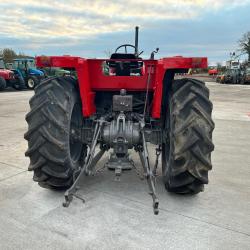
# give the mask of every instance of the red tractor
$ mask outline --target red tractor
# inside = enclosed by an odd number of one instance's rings
[[[214,76],[214,75],[218,75],[218,70],[215,68],[208,70],[208,74]]]
[[[6,68],[3,58],[0,58],[0,91],[1,91],[8,87],[12,87],[17,90],[20,90],[24,88],[24,83],[20,77],[16,74],[14,70],[10,70]]]
[[[66,56],[36,57],[37,67],[60,67],[75,71],[77,75],[77,80],[69,76],[48,78],[35,88],[35,94],[30,100],[31,109],[26,118],[28,125],[28,130],[25,135],[28,145],[27,155],[30,159],[29,170],[34,172],[33,179],[43,187],[57,189],[67,188],[63,205],[67,208],[74,196],[80,198],[76,193],[81,181],[88,176],[96,173],[100,170],[94,167],[106,151],[112,150],[108,162],[103,166],[114,170],[116,180],[121,176],[123,170],[135,167],[129,156],[129,150],[133,149],[139,154],[143,170],[152,196],[154,213],[158,215],[158,201],[155,188],[155,179],[160,172],[166,189],[171,192],[183,194],[196,194],[203,190],[204,184],[208,184],[208,171],[212,169],[211,154],[214,148],[212,140],[212,133],[214,126],[211,115],[213,105],[209,99],[209,90],[202,81],[191,79],[174,79],[175,73],[185,73],[191,68],[207,68],[207,58],[175,57],[165,57],[158,60],[153,59],[158,50],[152,52],[150,59],[142,59],[138,50],[138,27],[136,33],[135,45],[127,44],[119,46],[109,59],[89,59],[78,57]],[[156,151],[155,164],[151,166],[147,143],[155,144]],[[160,153],[162,158],[161,162],[162,168],[158,170],[158,165]],[[128,52],[128,48],[133,49],[133,53]],[[119,51],[124,48],[124,52]]]
[[[5,66],[2,58],[0,58],[0,91],[3,90],[9,86],[12,85],[12,82],[16,82],[14,73],[10,70],[5,69]]]

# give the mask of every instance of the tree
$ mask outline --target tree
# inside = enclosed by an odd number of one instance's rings
[[[13,59],[20,58],[35,58],[30,56],[29,56],[22,52],[20,52],[17,54],[13,49],[9,48],[5,48],[1,50],[0,51],[0,57],[3,58],[4,62],[7,63],[12,63],[13,61]]]
[[[248,54],[248,61],[250,61],[250,31],[248,32],[246,32],[239,41],[240,50],[244,53]]]
[[[5,63],[9,63],[13,62],[13,59],[16,58],[17,54],[16,53],[13,49],[6,48],[0,51],[0,55],[3,59]]]

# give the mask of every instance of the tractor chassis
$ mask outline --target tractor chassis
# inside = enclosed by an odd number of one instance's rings
[[[64,193],[65,200],[63,204],[64,207],[68,207],[74,197],[75,197],[81,200],[85,203],[85,199],[76,194],[79,189],[79,185],[84,177],[96,175],[100,170],[96,170],[95,167],[98,162],[104,154],[111,147],[104,144],[101,144],[99,152],[95,154],[95,151],[98,144],[98,140],[102,135],[102,131],[105,131],[105,124],[110,124],[107,121],[107,117],[102,117],[99,119],[95,120],[95,127],[92,138],[87,155],[84,162],[83,167],[75,171],[73,175],[73,185]],[[144,176],[147,180],[148,185],[149,189],[149,193],[152,197],[153,201],[153,210],[156,216],[159,212],[159,201],[156,194],[156,171],[158,166],[158,162],[161,151],[160,145],[156,150],[156,156],[155,163],[153,169],[150,165],[149,157],[146,138],[145,133],[145,125],[144,118],[138,118],[138,125],[139,131],[138,140],[138,144],[134,146],[135,151],[138,152],[143,168]],[[116,128],[120,131],[119,137],[119,141],[113,147],[113,152],[108,162],[104,165],[102,169],[106,167],[115,170],[115,180],[119,181],[123,170],[127,170],[133,167],[137,170],[133,162],[129,157],[127,142],[126,138],[121,136],[124,134],[125,122],[125,115],[121,111],[117,118],[116,123],[118,127],[121,123],[122,128]]]
[[[69,76],[50,78],[38,85],[35,89],[35,94],[30,101],[31,111],[25,116],[29,126],[25,138],[28,142],[28,149],[24,155],[30,157],[29,170],[34,172],[33,180],[39,183],[40,187],[59,189],[71,186],[65,193],[65,199],[63,206],[68,207],[75,196],[85,202],[77,193],[83,178],[92,175],[96,174],[106,168],[113,169],[115,173],[115,180],[119,180],[123,170],[135,168],[136,174],[147,179],[149,193],[152,197],[154,215],[159,213],[159,203],[156,193],[156,175],[160,154],[162,158],[162,179],[167,191],[182,194],[196,194],[204,190],[204,185],[208,183],[208,171],[212,169],[211,158],[211,153],[214,149],[212,138],[214,123],[211,116],[213,106],[209,98],[209,90],[204,83],[198,80],[187,78],[174,80],[175,73],[187,73],[189,68],[207,68],[207,57],[165,57],[158,60],[154,60],[154,55],[159,49],[152,51],[150,59],[143,59],[139,56],[143,53],[138,50],[138,27],[136,27],[135,45],[125,44],[118,47],[109,59],[91,59],[68,56],[36,57],[36,63],[38,67],[57,67],[75,71],[77,79]],[[129,152],[133,148],[139,155],[143,172],[139,171],[129,156]],[[150,164],[147,142],[156,145],[156,157],[153,168]],[[113,149],[109,161],[97,170],[95,166],[108,149]],[[135,53],[128,53],[127,47],[133,48]],[[120,53],[121,48],[125,48],[125,53]],[[98,145],[101,149],[95,154]]]

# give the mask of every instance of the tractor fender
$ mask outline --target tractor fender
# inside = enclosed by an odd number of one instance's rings
[[[163,74],[163,79],[159,78],[159,84],[156,86],[154,94],[153,103],[153,107],[152,116],[155,117],[161,117],[163,116],[161,115],[166,113],[167,105],[166,106],[168,93],[171,89],[171,86],[173,82],[175,74],[177,73],[181,74],[186,73],[188,73],[189,68],[171,68],[169,69],[160,69],[165,71]]]
[[[12,71],[11,70],[1,69],[0,72],[0,76],[6,80],[8,80],[12,77],[11,76]]]

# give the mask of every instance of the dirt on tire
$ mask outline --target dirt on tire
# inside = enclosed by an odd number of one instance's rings
[[[204,189],[204,184],[208,184],[208,171],[212,169],[211,156],[211,152],[215,149],[212,140],[212,134],[214,127],[214,123],[211,117],[213,105],[209,99],[209,91],[204,82],[194,79],[181,79],[174,81],[168,99],[168,113],[166,116],[165,132],[166,130],[164,141],[162,147],[163,180],[165,184],[166,189],[171,192],[186,194],[194,194],[198,193]]]
[[[25,154],[30,158],[30,164],[28,170],[33,171],[34,173],[33,179],[43,187],[56,188],[64,188],[69,187],[72,183],[73,171],[81,167],[86,150],[86,146],[78,142],[73,144],[77,146],[73,148],[71,142],[71,130],[73,115],[76,112],[74,123],[81,127],[83,118],[81,111],[81,101],[77,87],[77,83],[72,77],[60,77],[56,78],[49,78],[36,87],[34,96],[30,100],[30,111],[26,116],[26,120],[28,124],[28,130],[23,137],[28,141],[28,149]]]

